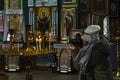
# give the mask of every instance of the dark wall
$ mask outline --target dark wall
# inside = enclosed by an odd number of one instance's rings
[[[120,5],[119,7],[120,3],[120,0],[118,0],[118,16],[120,16]]]
[[[58,28],[58,37],[59,35],[58,40],[60,40],[61,39],[60,34],[61,34],[60,31],[60,25],[61,27],[60,23],[60,19],[61,7],[62,3],[61,5],[62,1],[63,0],[58,0],[58,4],[57,2],[58,6],[57,5],[58,9],[58,16],[59,14],[58,19],[58,23],[59,21],[58,25],[59,23]]]
[[[28,21],[29,15],[29,10],[27,9],[29,9],[27,5],[28,5],[28,0],[23,0],[23,12],[25,23],[25,25],[28,25],[29,23],[29,19]]]
[[[0,10],[4,10],[4,0],[0,0]]]

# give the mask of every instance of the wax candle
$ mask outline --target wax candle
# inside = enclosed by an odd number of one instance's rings
[[[38,51],[38,38],[36,38],[36,47]]]
[[[41,52],[42,46],[41,47],[42,43],[41,44],[42,40],[41,37],[39,40],[39,47]]]
[[[51,39],[51,34],[49,32],[49,52],[51,47],[51,41],[50,43]]]

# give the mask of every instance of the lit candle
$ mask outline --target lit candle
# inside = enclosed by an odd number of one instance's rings
[[[49,32],[49,50],[50,52],[51,42],[50,44],[51,36]]]
[[[36,38],[36,47],[38,51],[38,38]]]
[[[19,51],[19,43],[17,44],[18,46],[18,53]]]
[[[40,37],[39,42],[39,44],[40,52],[42,48],[41,49],[42,45],[41,47],[42,43],[41,45],[42,39]]]

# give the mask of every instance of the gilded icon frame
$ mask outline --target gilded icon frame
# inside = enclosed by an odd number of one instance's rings
[[[50,18],[50,22],[49,25],[50,23],[49,27],[51,27],[52,19],[51,21],[52,17],[51,19],[52,14],[51,11],[51,7],[36,7],[35,10],[36,15],[35,18],[36,22],[36,26],[35,29],[38,30],[39,28],[38,20],[39,22],[38,18],[42,18],[42,12],[46,12],[45,13],[48,18],[49,20]]]
[[[9,9],[20,9],[20,1],[22,0],[9,0]]]
[[[64,38],[68,38],[66,37],[70,36],[70,32],[72,29],[76,29],[76,8],[62,8],[61,11],[61,26],[60,31],[61,29],[60,33],[61,31],[61,39]],[[68,31],[65,29],[67,29],[66,24],[67,26],[66,21],[68,18],[70,20],[70,24],[68,25],[70,25],[69,29],[70,27],[68,35],[67,34]]]
[[[91,16],[90,14],[78,14],[78,19],[79,23],[78,21],[78,27],[76,28],[80,29],[84,29],[88,27],[87,26],[91,24],[90,20],[91,21],[90,15]]]
[[[118,13],[118,8],[117,10],[118,7],[118,3],[117,5],[118,0],[109,0],[109,15],[117,15]]]
[[[20,25],[21,25],[20,20],[20,16],[21,18],[20,14],[10,14],[9,17],[9,29],[14,29]]]
[[[92,15],[92,24],[94,25],[98,25],[103,26],[103,21],[106,16],[107,15]]]
[[[62,0],[63,4],[72,3],[76,3],[76,0]]]
[[[104,15],[108,14],[108,0],[92,0],[91,3],[91,10],[93,14],[97,14]]]
[[[80,0],[80,1],[79,5],[80,3],[79,7],[79,11],[90,11],[90,1],[88,0]]]
[[[82,31],[84,30],[80,29],[72,29],[70,37],[70,39],[74,39],[77,33],[82,34]]]
[[[120,17],[109,17],[109,28],[110,28],[110,41],[114,43],[116,42],[116,39],[115,39],[117,36],[120,36],[120,27],[119,27],[120,26]],[[119,32],[117,33],[117,32]],[[118,34],[119,33],[119,34]]]
[[[104,20],[106,16],[107,15],[92,15],[92,23],[90,24],[95,25],[99,25],[101,28],[100,34],[103,34]]]

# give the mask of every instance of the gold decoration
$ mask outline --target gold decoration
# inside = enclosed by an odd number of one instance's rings
[[[50,13],[49,8],[45,7],[41,7],[37,9],[39,11],[37,13],[38,17],[42,18],[43,13],[47,14],[46,15],[46,17],[49,17],[50,15],[49,11]]]
[[[9,8],[12,9],[20,9],[20,0],[9,0]]]
[[[39,42],[39,46],[41,52],[42,49],[42,39],[40,37],[39,40],[38,39]]]
[[[117,55],[118,67],[116,75],[118,77],[120,77],[120,59],[119,46],[120,37],[119,34],[119,29],[117,32],[117,35],[115,39],[116,39],[117,45]]]

